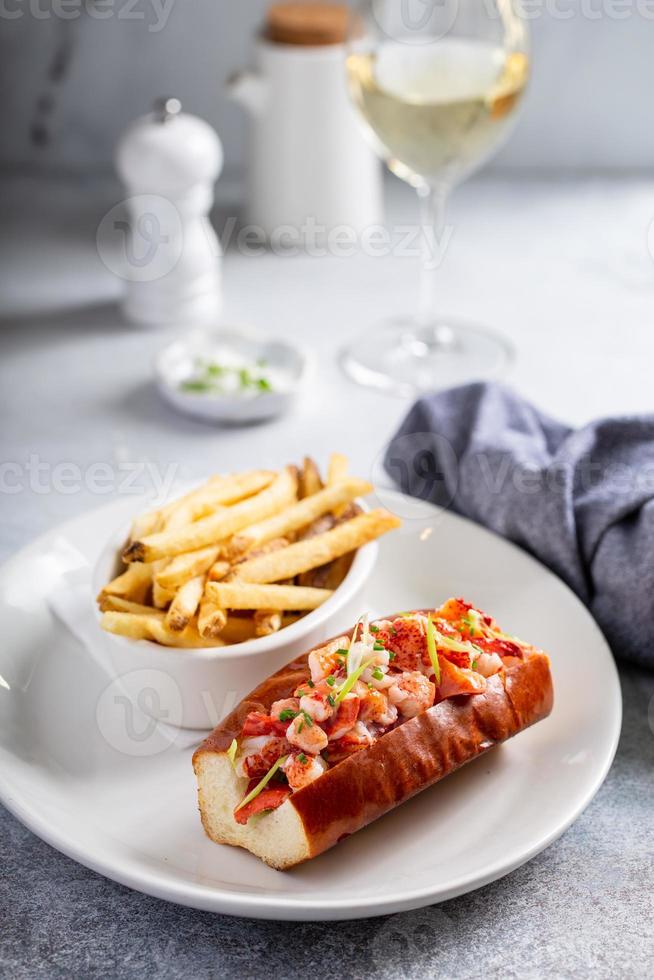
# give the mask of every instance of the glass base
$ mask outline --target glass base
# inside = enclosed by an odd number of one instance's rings
[[[512,348],[505,339],[483,328],[448,320],[428,325],[417,325],[415,320],[401,318],[383,322],[360,335],[350,347],[341,352],[340,361],[345,372],[359,384],[378,388],[402,396],[448,388],[468,382],[496,377],[508,364],[512,357]]]

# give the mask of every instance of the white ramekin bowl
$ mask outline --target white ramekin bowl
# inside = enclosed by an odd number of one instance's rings
[[[145,640],[135,640],[105,632],[98,626],[98,651],[113,677],[118,678],[129,699],[145,713],[165,723],[184,728],[205,730],[213,727],[251,690],[266,677],[322,640],[351,625],[361,612],[360,603],[363,588],[374,567],[378,550],[377,542],[371,542],[358,550],[347,576],[326,602],[294,623],[276,633],[228,647],[188,649],[167,647]],[[92,581],[94,596],[114,577],[118,555],[127,537],[127,528],[122,528],[106,545],[94,567]]]

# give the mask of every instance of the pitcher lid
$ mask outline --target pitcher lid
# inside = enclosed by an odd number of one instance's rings
[[[282,44],[310,46],[318,46],[344,43],[348,29],[349,8],[344,4],[330,3],[296,2],[275,3],[267,10],[264,36],[270,41]]]

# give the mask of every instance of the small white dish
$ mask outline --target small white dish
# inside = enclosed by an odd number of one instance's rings
[[[278,632],[230,646],[189,649],[168,647],[146,640],[135,640],[103,631],[98,624],[97,648],[112,676],[120,678],[126,693],[144,712],[177,727],[208,730],[216,725],[248,691],[257,686],[261,679],[323,639],[350,625],[358,617],[363,588],[374,567],[379,545],[374,541],[358,549],[348,573],[331,597],[320,606]],[[92,595],[96,596],[104,585],[116,575],[117,558],[125,543],[129,525],[123,525],[106,543],[94,567],[92,577]],[[94,612],[99,624],[100,612],[94,603]],[[365,502],[358,500],[359,505],[366,510]]]
[[[200,825],[191,757],[199,735],[157,725],[132,708],[117,686],[52,613],[47,600],[54,573],[47,560],[58,540],[65,539],[91,563],[97,559],[97,544],[130,515],[124,500],[81,516],[34,542],[0,569],[0,619],[3,629],[0,665],[0,798],[21,821],[54,847],[107,877],[146,893],[181,904],[222,913],[272,919],[331,920],[385,915],[450,899],[499,878],[530,859],[558,838],[583,811],[603,782],[615,753],[621,725],[621,688],[610,649],[585,607],[559,579],[521,550],[476,525],[420,501],[385,492],[385,505],[407,517],[402,528],[380,539],[380,557],[360,605],[379,613],[428,605],[460,593],[492,612],[507,629],[547,649],[551,655],[555,694],[552,716],[469,764],[315,860],[286,872],[272,870],[246,851],[210,842]],[[383,936],[386,922],[369,925]]]
[[[158,390],[164,399],[179,411],[207,421],[232,424],[246,424],[270,419],[289,411],[298,397],[308,370],[308,356],[302,349],[284,340],[262,337],[250,332],[226,328],[196,331],[171,343],[158,354],[155,360],[155,373]],[[221,382],[222,391],[198,391],[184,386],[195,381],[200,361],[226,366],[227,382]],[[264,364],[265,377],[270,383],[270,390],[261,390],[254,385],[244,386],[228,383],[243,368],[248,370]]]

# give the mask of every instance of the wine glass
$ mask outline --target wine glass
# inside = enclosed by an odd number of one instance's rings
[[[527,27],[516,11],[513,0],[363,0],[351,15],[346,60],[349,91],[375,149],[393,172],[418,190],[423,258],[418,314],[385,322],[365,332],[343,353],[342,366],[355,381],[404,394],[441,388],[497,374],[510,357],[510,346],[500,337],[485,329],[439,316],[434,309],[435,245],[442,245],[445,205],[450,189],[482,164],[507,136],[527,82],[529,70]]]

